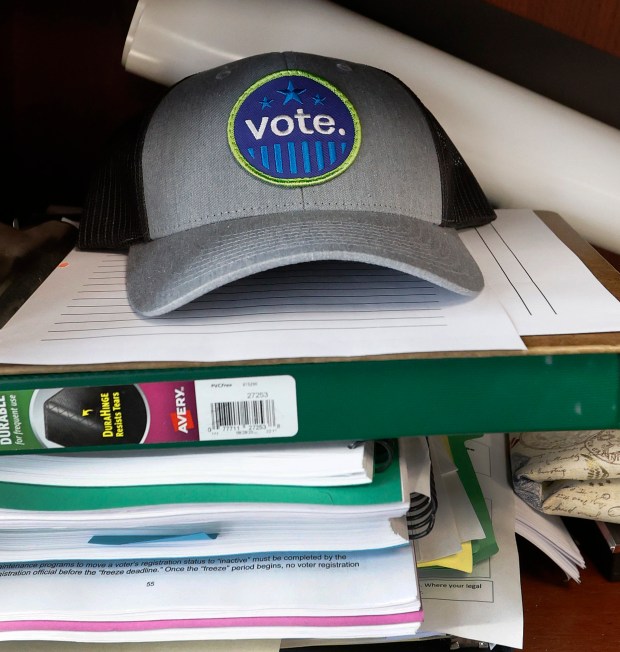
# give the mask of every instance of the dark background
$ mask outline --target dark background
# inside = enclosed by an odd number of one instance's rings
[[[10,223],[17,217],[22,227],[38,222],[49,205],[81,206],[94,164],[113,131],[156,101],[166,88],[125,71],[121,64],[122,49],[137,0],[6,0],[0,3],[0,80],[5,91],[0,94],[0,139],[6,171],[0,222]],[[616,127],[620,124],[620,0],[368,0],[342,0],[336,2]]]

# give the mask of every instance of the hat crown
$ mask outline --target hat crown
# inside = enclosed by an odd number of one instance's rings
[[[258,215],[306,210],[360,210],[398,214],[441,223],[441,189],[439,165],[433,138],[426,120],[414,97],[395,78],[371,67],[308,54],[276,53],[253,57],[192,76],[177,84],[164,98],[149,120],[142,152],[143,186],[150,238],[154,239],[203,224]],[[329,148],[342,145],[328,132],[342,121],[342,105],[339,118],[334,118],[331,107],[312,103],[321,84],[342,104],[347,101],[355,115],[342,130],[358,129],[342,165],[336,164],[327,174],[303,172],[303,144],[311,163],[316,162],[316,143],[321,143],[324,166],[329,167]],[[289,171],[291,163],[286,157],[297,137],[296,178],[275,179],[277,162],[273,151],[280,151],[281,167]],[[273,100],[266,114],[244,112],[239,120],[239,107],[262,94],[265,103]],[[262,173],[255,172],[264,157],[270,168]],[[250,155],[240,149],[250,149],[259,163],[252,169]],[[245,140],[234,135],[235,125],[238,132],[245,128]],[[287,102],[286,88],[294,99]]]

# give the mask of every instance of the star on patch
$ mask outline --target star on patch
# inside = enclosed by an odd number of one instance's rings
[[[317,92],[312,98],[313,101],[315,106],[320,105],[324,105],[324,103],[326,98],[320,96]]]
[[[277,92],[285,96],[283,103],[284,106],[290,101],[295,101],[301,103],[303,102],[299,96],[307,90],[305,89],[296,89],[290,80],[285,90],[278,90]]]
[[[273,99],[269,99],[265,96],[262,100],[260,100],[261,105],[261,109],[263,109],[270,108],[273,101]]]

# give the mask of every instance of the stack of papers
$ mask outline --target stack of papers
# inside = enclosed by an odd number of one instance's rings
[[[523,616],[521,600],[519,566],[514,527],[514,496],[507,473],[506,438],[504,434],[496,433],[470,439],[465,437],[449,438],[450,447],[456,466],[460,469],[466,467],[465,456],[469,462],[482,498],[489,508],[491,533],[495,552],[475,564],[471,572],[437,567],[426,568],[419,571],[420,590],[424,614],[424,622],[413,637],[403,637],[399,640],[432,638],[448,636],[473,641],[478,648],[500,645],[510,648],[521,648],[523,644]],[[336,639],[318,640],[285,640],[282,645],[289,647],[337,644]],[[367,639],[368,643],[386,642],[378,639]]]
[[[181,448],[72,452],[57,452],[53,454],[9,455],[0,456],[0,481],[10,483],[84,487],[111,487],[145,485],[192,484],[196,483],[315,486],[339,486],[371,483],[373,476],[373,444],[369,442],[327,442],[318,444],[300,444],[201,448]]]
[[[585,568],[585,561],[580,551],[562,520],[561,516],[557,515],[544,514],[535,510],[522,500],[519,496],[515,495],[515,502],[516,532],[541,550],[563,570],[570,579],[580,582],[580,574],[579,569]]]
[[[469,458],[475,472],[483,499],[488,506],[496,553],[475,564],[471,573],[448,569],[432,568],[420,570],[420,586],[425,615],[424,624],[419,632],[420,636],[443,634],[514,648],[521,648],[523,643],[523,615],[521,597],[519,565],[515,536],[514,497],[507,471],[506,436],[499,432],[466,441],[465,446],[453,448],[456,464],[465,455]]]
[[[437,497],[437,510],[434,527],[428,535],[415,541],[416,557],[419,568],[446,568],[472,573],[473,566],[487,559],[497,552],[497,546],[488,509],[481,491],[478,480],[466,451],[466,442],[471,438],[463,436],[434,436],[428,438]]]
[[[134,485],[103,487],[95,481],[88,486],[75,486],[75,477],[62,486],[58,476],[56,485],[0,482],[0,590],[11,597],[10,606],[0,613],[0,640],[140,641],[233,639],[398,637],[414,635],[423,619],[414,551],[407,534],[406,514],[410,506],[407,453],[394,448],[388,464],[380,466],[366,483],[331,487],[226,483]],[[293,446],[281,457],[276,446],[268,446],[256,457],[254,447],[236,449],[242,467],[276,471],[284,462],[301,469],[309,447]],[[371,456],[367,446],[328,443],[322,455],[344,456],[340,469],[363,468]],[[215,457],[206,465],[234,461],[234,451],[211,449],[204,453]],[[12,459],[26,460],[33,480],[40,455]],[[165,451],[159,451],[152,456],[164,465]],[[186,458],[172,454],[168,461],[176,463]],[[320,457],[319,445],[312,445],[312,454]],[[334,462],[326,465],[333,472],[339,465]],[[150,455],[138,457],[149,464]]]
[[[335,487],[317,487],[211,483],[101,487],[50,486],[0,482],[0,562],[73,559],[109,559],[173,557],[266,552],[277,550],[363,550],[405,545],[409,542],[405,518],[410,506],[405,463],[395,450],[392,462],[367,484]]]
[[[286,552],[239,556],[211,556],[181,560],[160,559],[147,561],[26,563],[0,565],[0,580],[4,596],[12,596],[0,613],[0,639],[36,639],[86,641],[136,641],[210,639],[263,639],[287,637],[336,638],[413,635],[423,618],[412,550],[408,545],[394,549],[381,551],[326,553],[296,553]]]

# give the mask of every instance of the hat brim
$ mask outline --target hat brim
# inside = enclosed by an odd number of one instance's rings
[[[354,261],[390,268],[415,276],[462,295],[473,296],[483,288],[483,277],[475,261],[454,230],[424,221],[386,213],[339,211],[304,211],[294,216],[289,213],[250,217],[210,224],[130,247],[127,269],[127,287],[129,302],[135,311],[147,317],[159,316],[182,306],[206,293],[231,282],[259,272],[287,265],[322,260]]]

